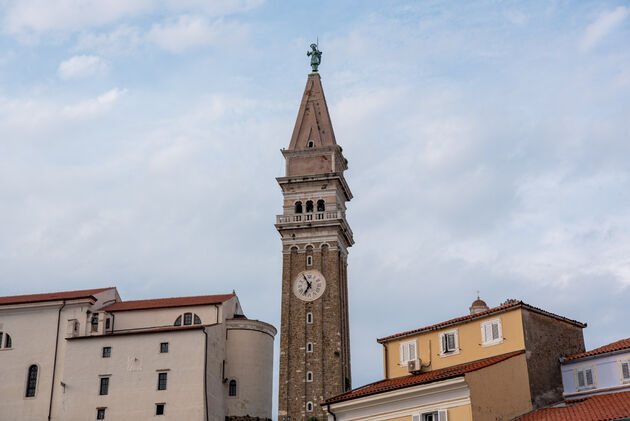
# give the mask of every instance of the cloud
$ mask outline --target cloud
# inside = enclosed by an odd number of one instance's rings
[[[100,57],[91,55],[79,55],[71,57],[71,58],[60,63],[57,72],[60,78],[63,79],[82,78],[94,75],[104,70],[106,66]]]
[[[208,46],[212,45],[218,42],[235,41],[242,38],[247,32],[246,27],[242,25],[233,23],[225,23],[220,20],[211,22],[204,18],[199,16],[193,16],[185,15],[164,23],[158,23],[153,25],[146,35],[146,39],[163,49],[175,53],[179,53],[189,49]]]
[[[629,15],[629,11],[626,7],[620,6],[614,10],[601,13],[596,20],[587,27],[580,44],[580,48],[583,52],[587,52],[593,48],[605,37],[624,21],[624,19]]]
[[[97,98],[82,101],[74,105],[67,106],[63,108],[62,113],[65,116],[69,118],[75,119],[91,117],[110,110],[113,105],[125,94],[127,93],[127,89],[122,89],[114,88],[97,97]]]
[[[109,32],[102,33],[86,32],[82,32],[78,35],[76,43],[72,50],[77,51],[95,51],[102,55],[108,56],[125,55],[135,52],[139,46],[143,44],[143,34],[140,28],[126,25],[122,25]]]

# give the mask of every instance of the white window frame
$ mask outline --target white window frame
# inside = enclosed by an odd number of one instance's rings
[[[312,266],[313,262],[312,260],[313,260],[311,255],[308,255],[306,258],[306,266]]]
[[[458,335],[458,329],[452,329],[454,330],[445,331],[439,334],[440,352],[440,356],[443,357],[460,354]],[[450,351],[446,351],[443,346],[444,342],[443,337],[448,334],[454,334],[454,350]]]
[[[313,407],[314,409],[313,403],[310,401],[306,403],[306,411],[309,412],[313,412]]]
[[[630,363],[630,359],[621,359],[623,360],[619,360],[619,375],[621,384],[625,384],[630,383]],[[627,365],[627,369],[629,376],[629,377],[624,377],[624,371],[622,366]]]
[[[314,348],[312,342],[307,342],[306,347],[306,352],[308,353],[312,353]]]
[[[582,391],[589,390],[597,388],[596,369],[595,365],[587,365],[589,366],[576,367],[574,370],[574,378],[576,391]],[[591,377],[592,383],[587,385],[587,375],[586,373],[589,369],[591,372]],[[579,377],[580,373],[583,373],[584,379],[584,386],[579,386]]]
[[[409,340],[411,341],[400,342],[400,362],[401,366],[407,366],[408,362],[418,358],[417,347],[417,340]]]
[[[313,373],[310,371],[308,371],[306,375],[306,381],[308,382],[312,382],[313,380]]]
[[[426,421],[428,416],[433,416],[433,421],[448,421],[448,411],[445,409],[440,409],[438,410],[434,410],[412,415],[412,421]]]
[[[497,318],[488,320],[481,323],[481,328],[482,346],[490,346],[499,344],[503,342],[502,327],[501,318]],[[492,325],[498,324],[498,338],[492,338],[488,339],[486,336],[486,327],[490,325],[490,332],[492,336]]]
[[[306,323],[309,324],[313,324],[313,314],[312,312],[308,312],[306,315]]]

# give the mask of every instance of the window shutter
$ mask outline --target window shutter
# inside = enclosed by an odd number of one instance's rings
[[[492,335],[492,339],[495,340],[499,338],[499,327],[498,323],[492,323],[491,325]]]
[[[416,341],[409,343],[409,359],[412,360],[417,358],[416,345]]]
[[[412,415],[412,421],[420,421],[420,415],[418,414],[414,414],[416,415]]]
[[[586,381],[586,385],[588,386],[592,386],[593,384],[593,376],[592,371],[591,369],[587,369],[586,371],[585,369]]]
[[[447,334],[443,334],[442,339],[442,352],[444,353],[448,351],[447,342]]]
[[[578,371],[578,387],[584,387],[584,372],[582,371]]]
[[[622,368],[622,376],[624,380],[630,380],[630,362],[626,361],[627,362],[623,362],[621,366]]]
[[[450,350],[455,350],[455,335],[452,333],[448,334],[447,335],[447,350],[452,351]]]
[[[438,413],[438,421],[448,421],[447,410],[439,410]]]

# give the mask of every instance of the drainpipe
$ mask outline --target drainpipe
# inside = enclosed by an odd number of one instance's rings
[[[208,337],[205,325],[202,330],[204,334],[205,338],[204,357],[204,397],[205,417],[206,421],[209,421],[208,405],[207,394],[207,367],[208,363],[207,359],[208,351]]]
[[[56,335],[55,350],[54,352],[53,367],[51,385],[50,398],[48,416],[48,420],[50,421],[51,419],[52,408],[54,391],[55,379],[56,368],[58,347],[59,340],[60,322],[60,317],[62,309],[66,306],[66,301],[64,300],[61,306],[58,311],[58,315]]]
[[[336,414],[333,413],[330,408],[330,404],[327,404],[327,411],[333,416],[333,420],[336,421]]]

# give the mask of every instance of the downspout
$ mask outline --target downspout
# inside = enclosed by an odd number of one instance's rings
[[[202,330],[204,334],[205,338],[204,357],[204,397],[205,417],[206,421],[209,421],[208,403],[207,394],[207,367],[208,363],[207,359],[208,351],[208,336],[204,325]]]
[[[48,416],[48,420],[50,421],[51,419],[52,408],[54,391],[55,379],[56,368],[58,347],[59,340],[60,322],[60,317],[62,309],[66,306],[66,301],[64,300],[61,307],[58,309],[58,315],[56,337],[54,356],[53,363],[53,367],[51,385],[50,398]]]
[[[330,408],[330,404],[327,404],[327,411],[333,416],[333,420],[336,421],[336,414],[333,413]]]

